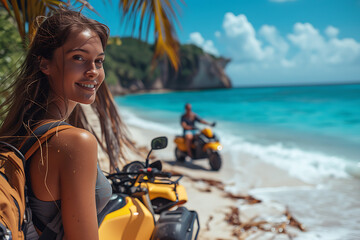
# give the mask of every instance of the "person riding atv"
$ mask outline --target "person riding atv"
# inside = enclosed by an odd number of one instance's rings
[[[204,120],[200,119],[196,114],[191,111],[191,107],[190,103],[185,105],[186,112],[181,118],[181,124],[184,130],[184,135],[176,135],[174,141],[176,145],[175,149],[175,153],[176,161],[184,162],[188,159],[194,160],[208,158],[210,166],[212,170],[217,171],[221,168],[222,163],[222,159],[220,153],[222,146],[218,138],[211,128],[207,127],[200,130],[195,127],[195,122],[199,122],[214,127],[216,123],[209,123]]]
[[[186,103],[188,104],[185,104],[185,112],[181,117],[181,125],[183,128],[183,132],[184,134],[188,157],[192,159],[193,155],[191,149],[191,144],[193,140],[194,136],[197,132],[197,130],[195,126],[195,122],[199,122],[210,126],[215,126],[215,123],[209,123],[206,121],[200,118],[193,112],[192,111],[192,107],[190,103]]]

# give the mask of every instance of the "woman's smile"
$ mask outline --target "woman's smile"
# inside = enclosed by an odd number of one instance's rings
[[[97,89],[98,85],[99,84],[94,84],[96,83],[92,84],[78,83],[74,83],[79,87],[82,88],[88,91],[95,91]]]

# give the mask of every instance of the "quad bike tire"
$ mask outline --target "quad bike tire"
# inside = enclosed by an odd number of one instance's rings
[[[176,147],[175,152],[175,156],[177,161],[181,162],[185,162],[185,155],[181,150]]]
[[[220,154],[217,152],[211,152],[209,156],[209,163],[212,170],[217,171],[221,168],[222,162],[222,160]]]

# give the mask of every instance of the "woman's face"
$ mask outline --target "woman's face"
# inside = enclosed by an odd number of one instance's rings
[[[40,64],[41,70],[47,75],[50,82],[51,91],[50,96],[52,94],[56,97],[60,96],[69,101],[70,104],[72,102],[77,103],[90,104],[94,102],[97,90],[102,83],[105,77],[103,66],[105,56],[101,41],[98,35],[90,30],[85,30],[78,33],[78,32],[70,34],[64,45],[54,51],[53,58],[50,60],[42,60]]]

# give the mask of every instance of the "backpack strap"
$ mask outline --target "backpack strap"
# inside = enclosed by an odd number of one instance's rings
[[[22,160],[24,166],[25,164],[25,158],[23,154],[18,149],[12,145],[6,142],[2,141],[0,141],[0,144],[2,144],[6,146],[8,148],[15,153],[16,156]]]
[[[28,173],[29,171],[30,161],[29,158],[40,148],[43,143],[49,139],[55,134],[60,131],[74,127],[69,124],[65,122],[59,121],[52,121],[41,124],[34,130],[32,134],[28,139],[24,141],[20,148],[20,152],[25,156],[25,160],[29,160],[25,164],[25,172]],[[39,240],[46,240],[55,239],[57,235],[53,230],[46,226],[40,221],[36,215],[31,214],[32,222],[42,233],[39,238]],[[27,186],[27,192],[33,195],[31,185],[30,178],[29,174],[26,174]]]
[[[32,135],[21,145],[20,152],[25,156],[25,160],[28,160],[37,150],[45,141],[58,132],[72,127],[74,127],[69,124],[65,122],[59,121],[51,121],[53,122],[48,122],[40,125],[34,130]],[[38,142],[38,144],[35,143]]]
[[[30,137],[24,142],[20,148],[20,152],[24,155],[25,159],[25,166],[24,164],[25,173],[29,173],[30,164],[31,160],[30,157],[41,147],[43,143],[49,139],[55,134],[62,130],[74,127],[69,124],[65,122],[59,121],[55,121],[57,122],[51,121],[53,122],[47,122],[40,125],[35,129]],[[30,178],[29,174],[26,174],[27,189],[29,194],[33,195]]]

